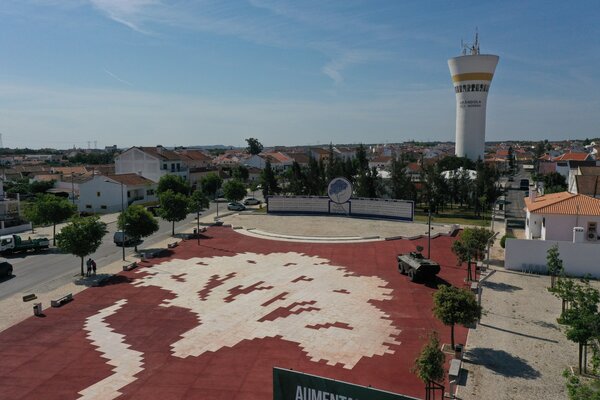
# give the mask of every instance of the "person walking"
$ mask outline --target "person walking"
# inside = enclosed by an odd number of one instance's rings
[[[97,269],[96,262],[93,260],[91,260],[92,273],[95,277],[96,273],[96,267]]]
[[[88,277],[91,276],[92,268],[92,259],[90,258],[89,257],[86,263],[87,267],[87,272],[86,276]]]

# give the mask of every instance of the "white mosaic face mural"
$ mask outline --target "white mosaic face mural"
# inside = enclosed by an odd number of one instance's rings
[[[195,258],[187,260],[175,259],[144,270],[147,275],[134,282],[138,286],[155,286],[173,293],[175,297],[164,302],[161,306],[170,307],[175,306],[187,309],[197,315],[199,325],[183,334],[180,340],[172,344],[172,354],[177,357],[198,356],[206,352],[214,352],[223,347],[232,347],[241,341],[276,336],[298,344],[312,361],[324,360],[330,365],[340,364],[350,370],[364,357],[394,353],[392,346],[400,344],[396,338],[400,331],[394,327],[388,315],[372,304],[370,300],[390,300],[392,289],[387,288],[387,282],[377,277],[354,275],[343,267],[331,265],[328,260],[296,253],[253,254],[244,253],[229,257]]]

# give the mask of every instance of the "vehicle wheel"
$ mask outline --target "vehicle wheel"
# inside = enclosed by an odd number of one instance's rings
[[[404,276],[405,272],[402,264],[400,264],[399,263],[398,268],[399,273],[403,274]]]
[[[411,268],[408,272],[409,281],[414,282],[416,278],[416,275],[414,269]]]
[[[8,270],[8,272],[7,276],[9,277],[13,276],[13,270],[12,268]]]

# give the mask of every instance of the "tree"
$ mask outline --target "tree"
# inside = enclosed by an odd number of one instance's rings
[[[190,205],[190,201],[188,197],[180,193],[176,193],[171,190],[168,190],[159,196],[160,207],[158,212],[160,217],[168,221],[172,222],[172,235],[175,235],[174,229],[174,225],[176,221],[184,220],[187,216]]]
[[[508,162],[509,169],[511,173],[514,172],[515,166],[515,157],[514,152],[512,146],[509,146],[507,154]]]
[[[558,245],[559,244],[555,244],[547,250],[547,266],[548,272],[551,277],[551,289],[554,289],[555,285],[556,276],[561,275],[564,271],[562,258],[561,260],[559,250]]]
[[[265,168],[261,173],[260,182],[261,180],[262,189],[265,200],[269,194],[275,194],[279,193],[279,187],[273,170],[271,164],[268,159],[265,164]]]
[[[300,195],[305,194],[306,177],[302,169],[298,163],[294,161],[291,168],[288,172],[288,179],[289,183],[288,188],[288,192],[294,195]]]
[[[209,173],[200,179],[200,188],[207,196],[214,197],[221,186],[223,181],[217,174],[213,173]]]
[[[469,281],[473,280],[471,265],[472,260],[478,260],[482,259],[489,241],[493,235],[492,232],[484,228],[465,228],[461,234],[460,238],[453,243],[451,248],[453,253],[457,256],[457,259],[460,263],[467,262],[467,278]]]
[[[567,338],[579,345],[579,371],[586,371],[587,361],[587,344],[590,339],[600,336],[600,314],[598,314],[598,304],[600,301],[600,292],[596,289],[590,286],[588,280],[583,280],[583,284],[576,285],[572,294],[571,308],[566,309],[558,320],[559,323],[567,325],[566,334]]]
[[[563,371],[563,375],[566,379],[566,384],[569,400],[600,400],[600,392],[595,387],[595,382],[589,382],[582,381],[582,378],[572,373],[568,370]]]
[[[249,171],[247,167],[243,165],[239,165],[232,170],[232,177],[242,182],[246,182],[248,180],[249,176]]]
[[[252,155],[256,155],[261,153],[263,149],[263,145],[255,138],[247,138],[246,141],[248,145],[247,149],[246,147],[247,152],[251,154]]]
[[[26,209],[26,217],[32,222],[37,225],[53,224],[53,245],[56,245],[56,224],[63,222],[76,213],[76,206],[70,203],[67,199],[49,194],[44,195],[38,195],[32,205]]]
[[[542,176],[541,179],[544,184],[544,193],[546,194],[553,193],[562,192],[567,190],[567,183],[565,177],[559,173],[555,172],[551,172]]]
[[[89,255],[95,252],[102,243],[102,239],[107,232],[106,224],[100,221],[98,217],[93,216],[84,218],[78,217],[73,218],[69,224],[62,228],[56,237],[59,249],[81,258],[81,276],[84,276],[84,258]]]
[[[455,349],[454,332],[454,328],[455,324],[467,325],[476,322],[481,316],[482,309],[477,303],[475,296],[471,291],[451,286],[446,286],[440,285],[433,296],[434,304],[433,313],[443,324],[451,326],[451,343],[452,349]]]
[[[415,359],[412,371],[426,384],[426,392],[430,382],[438,382],[443,380],[445,375],[444,366],[445,360],[445,356],[441,349],[439,338],[437,332],[433,331],[429,336],[429,340],[423,347],[417,359]],[[426,398],[429,398],[429,393],[426,393]]]
[[[243,199],[247,195],[246,189],[243,183],[235,179],[233,179],[226,182],[223,186],[223,191],[225,198],[229,201],[238,201]]]
[[[377,198],[378,196],[380,183],[377,170],[374,166],[371,170],[368,169],[363,173],[358,176],[357,183],[356,194],[358,197],[373,198]]]
[[[157,194],[159,195],[169,190],[173,191],[175,193],[180,193],[186,195],[188,195],[190,191],[190,186],[182,177],[175,175],[168,174],[161,177],[158,183]]]
[[[158,231],[159,227],[158,222],[150,212],[140,205],[131,205],[118,216],[117,225],[120,230],[127,233],[130,236],[136,239],[136,243],[134,249],[137,253],[137,241],[142,238],[150,235]]]
[[[201,190],[195,190],[192,194],[190,198],[190,210],[196,212],[198,212],[203,209],[209,207],[209,200],[206,196],[204,192]]]

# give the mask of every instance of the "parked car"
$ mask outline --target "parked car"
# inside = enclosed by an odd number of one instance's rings
[[[227,206],[228,210],[237,211],[241,211],[245,210],[246,207],[242,204],[238,202],[229,202]]]
[[[125,233],[125,235],[122,231],[118,231],[114,233],[114,235],[113,240],[116,245],[120,246],[132,244],[136,242],[136,239],[130,236]]]
[[[157,216],[158,214],[159,208],[160,210],[160,205],[156,205],[152,206],[147,206],[146,209],[148,211],[154,216]]]
[[[9,263],[5,261],[1,262],[0,263],[0,277],[11,277],[13,274],[13,266]]]
[[[528,190],[529,188],[529,179],[521,179],[520,182],[520,189],[523,190]]]
[[[243,201],[244,206],[245,205],[258,205],[262,202],[261,201],[255,198],[251,197],[247,198]]]

